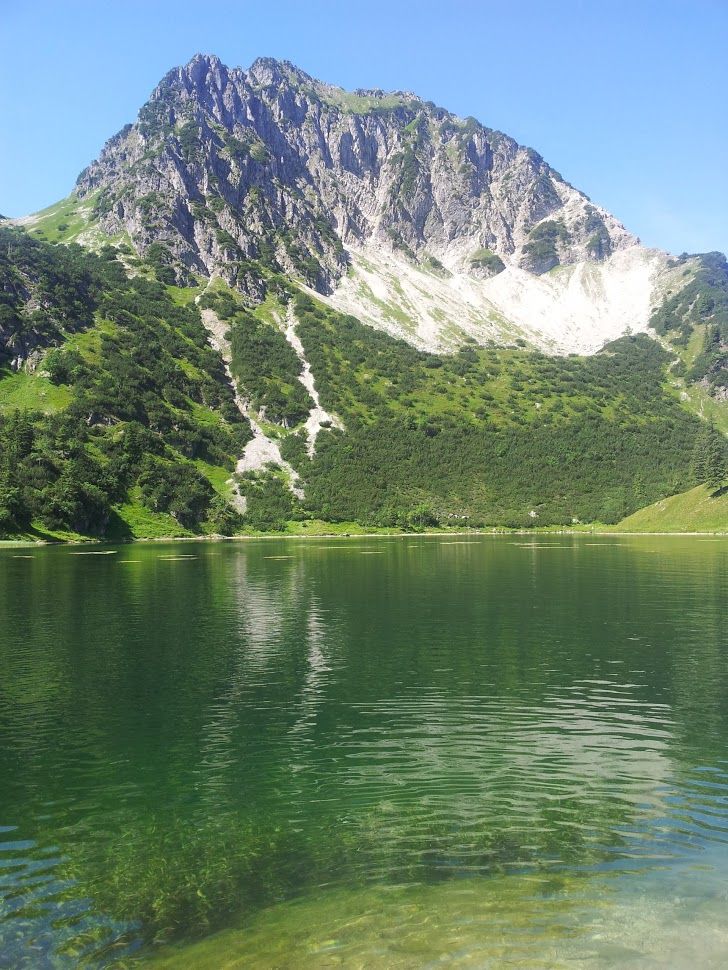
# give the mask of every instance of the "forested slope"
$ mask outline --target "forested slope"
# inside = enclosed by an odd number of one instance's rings
[[[480,348],[469,344],[452,356],[428,355],[327,309],[306,296],[297,297],[301,337],[306,346],[325,406],[343,416],[347,431],[328,434],[304,479],[310,480],[309,501],[325,517],[371,520],[384,524],[403,523],[413,506],[424,506],[428,522],[521,526],[595,520],[612,523],[654,499],[692,485],[690,461],[699,422],[681,407],[678,397],[665,388],[665,368],[670,358],[655,341],[641,335],[616,341],[595,356],[558,358],[525,351]]]
[[[669,353],[646,335],[621,338],[593,356],[552,357],[524,349],[484,348],[469,342],[452,355],[426,353],[331,309],[279,274],[257,267],[266,298],[256,306],[225,286],[180,288],[163,284],[163,268],[134,260],[109,247],[94,255],[78,247],[53,246],[9,228],[0,230],[0,320],[0,530],[7,535],[79,535],[116,537],[280,529],[308,519],[411,528],[442,526],[532,526],[594,521],[613,523],[642,507],[700,482],[693,455],[698,440],[724,453],[725,439],[688,412],[668,382]],[[245,518],[231,508],[233,472],[253,432],[237,405],[221,356],[210,346],[199,308],[210,308],[228,329],[232,370],[250,414],[263,423],[301,477],[303,501],[292,492],[281,467],[263,466],[242,476],[238,487],[249,503]],[[305,423],[314,402],[301,382],[302,352],[324,407],[342,427],[323,427],[311,458]],[[287,326],[293,325],[301,346],[295,351]]]
[[[77,247],[54,247],[36,241],[24,233],[5,228],[0,229],[0,320],[0,530],[8,534],[76,533],[90,535],[176,534],[231,525],[225,483],[250,432],[237,409],[219,356],[210,348],[195,305],[177,305],[161,283],[144,275],[130,276],[112,248],[93,255]]]

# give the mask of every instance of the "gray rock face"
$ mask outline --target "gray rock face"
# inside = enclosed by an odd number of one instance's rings
[[[257,262],[304,280],[325,293],[347,269],[346,246],[373,240],[419,259],[429,254],[450,269],[473,269],[490,276],[499,266],[476,258],[485,251],[534,273],[586,259],[601,261],[615,250],[637,242],[620,223],[568,184],[535,152],[469,118],[464,120],[409,93],[362,90],[350,93],[318,81],[287,62],[260,58],[247,70],[229,69],[213,56],[197,55],[184,67],[169,71],[140,112],[137,122],[122,129],[77,180],[78,196],[93,196],[97,221],[109,236],[128,235],[136,250],[163,264],[181,280],[187,273],[218,274],[255,298],[260,292]]]

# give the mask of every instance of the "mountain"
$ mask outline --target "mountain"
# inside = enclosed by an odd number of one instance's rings
[[[182,283],[218,275],[254,300],[262,299],[261,265],[301,279],[336,307],[428,351],[453,350],[469,337],[481,344],[521,341],[550,353],[592,352],[626,332],[646,332],[653,312],[703,269],[700,259],[677,261],[662,251],[645,249],[615,218],[570,185],[534,151],[470,118],[462,119],[407,92],[347,91],[314,79],[288,62],[260,59],[247,71],[226,68],[216,57],[197,55],[184,67],[169,72],[140,111],[137,122],[122,129],[80,176],[71,202],[40,217],[37,227],[65,228],[64,239],[128,241],[137,252],[164,267],[167,277]],[[726,293],[723,287],[720,353],[726,351]]]
[[[315,519],[383,526],[515,524],[617,520],[640,506],[697,483],[690,462],[700,424],[690,411],[728,428],[728,265],[721,254],[676,257],[646,248],[613,217],[569,184],[536,153],[503,134],[404,92],[346,91],[316,80],[288,62],[260,59],[245,71],[200,54],[164,77],[133,123],[111,138],[65,201],[0,230],[0,415],[26,405],[33,415],[0,419],[0,441],[15,458],[5,467],[5,509],[0,491],[0,528],[127,534],[170,531],[170,518],[183,529],[312,528]],[[85,485],[63,509],[58,482]],[[77,457],[70,468],[59,428]],[[98,502],[90,517],[84,512],[89,494]],[[151,454],[140,459],[138,440]]]
[[[289,63],[260,59],[247,71],[227,68],[215,57],[199,56],[165,77],[140,112],[138,121],[119,132],[77,181],[78,212],[110,237],[130,239],[136,250],[167,262],[177,281],[217,274],[255,298],[262,288],[252,263],[259,261],[300,278],[331,299],[331,304],[430,351],[451,348],[470,335],[480,342],[520,338],[545,350],[592,352],[627,329],[645,330],[652,302],[674,277],[665,254],[646,250],[616,219],[571,186],[534,151],[517,144],[513,139],[403,92],[358,91],[353,94],[317,81]]]

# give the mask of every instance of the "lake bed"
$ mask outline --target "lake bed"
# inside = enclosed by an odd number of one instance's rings
[[[368,537],[0,549],[0,966],[38,968],[149,962],[163,966],[417,967],[422,966],[661,966],[717,967],[728,939],[728,680],[725,604],[728,597],[728,538],[542,535]]]

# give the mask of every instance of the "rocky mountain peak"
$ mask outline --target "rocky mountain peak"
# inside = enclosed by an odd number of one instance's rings
[[[170,92],[179,91],[184,91],[189,95],[195,92],[199,94],[207,91],[212,88],[220,88],[227,82],[228,72],[226,67],[217,56],[197,53],[185,66],[177,67],[168,72],[152,93],[150,101],[168,97]]]
[[[260,57],[255,60],[246,73],[249,83],[262,87],[278,87],[284,85],[315,85],[313,78],[288,60],[280,60],[270,57]]]
[[[259,57],[248,70],[228,69],[216,56],[198,54],[186,65],[168,73],[141,110],[137,121],[109,141],[98,159],[80,176],[76,190],[83,199],[91,197],[100,229],[109,236],[125,235],[142,254],[154,243],[178,281],[217,274],[255,300],[262,290],[252,263],[295,276],[325,295],[338,287],[355,252],[367,247],[390,252],[417,265],[440,266],[444,272],[487,282],[507,269],[537,277],[577,263],[605,263],[616,253],[638,243],[619,222],[563,180],[538,154],[471,118],[463,119],[408,92],[361,89],[351,92],[317,80],[289,62]]]

